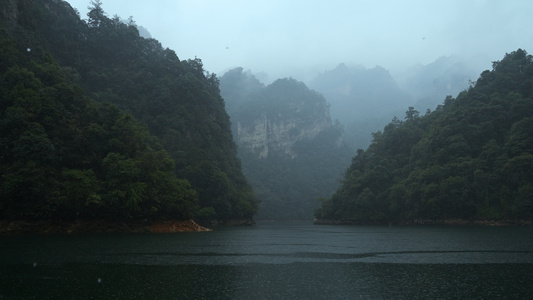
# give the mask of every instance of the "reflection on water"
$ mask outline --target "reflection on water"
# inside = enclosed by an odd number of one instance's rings
[[[425,227],[317,226],[307,223],[261,223],[254,227],[221,228],[211,232],[172,234],[122,234],[43,236],[0,236],[0,299],[23,298],[41,298],[216,299],[314,299],[401,298],[405,299],[422,298],[528,298],[533,284],[533,229],[529,227]]]

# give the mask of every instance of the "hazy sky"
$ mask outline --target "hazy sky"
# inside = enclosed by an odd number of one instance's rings
[[[180,59],[201,58],[206,70],[222,75],[226,70],[239,66],[257,72],[266,72],[271,79],[291,76],[301,80],[307,72],[319,72],[331,69],[340,63],[359,64],[370,69],[378,64],[395,74],[417,63],[427,64],[442,56],[457,54],[469,57],[473,63],[479,60],[484,63],[479,68],[489,69],[492,61],[502,59],[505,53],[521,48],[533,54],[533,1],[529,0],[388,0],[346,0],[263,0],[102,0],[104,10],[109,17],[116,15],[126,20],[131,15],[136,23],[148,29],[152,36],[161,42],[163,46],[174,50]],[[67,0],[79,13],[85,20],[90,0]]]

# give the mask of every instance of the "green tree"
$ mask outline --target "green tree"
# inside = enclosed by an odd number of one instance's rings
[[[533,101],[531,95],[533,72],[533,57],[519,48],[493,64],[493,70],[482,72],[476,84],[455,97],[447,96],[442,106],[422,116],[411,106],[406,113],[406,119],[403,123],[395,120],[385,127],[383,132],[374,133],[373,142],[366,151],[360,150],[353,159],[342,184],[332,198],[323,201],[320,218],[371,222],[382,221],[383,214],[387,220],[404,222],[416,219],[445,219],[454,218],[473,219],[532,218],[531,184],[533,173],[532,163]]]

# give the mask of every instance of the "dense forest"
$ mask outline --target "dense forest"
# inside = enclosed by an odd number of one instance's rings
[[[218,77],[204,70],[200,59],[180,60],[173,50],[163,48],[157,40],[142,38],[132,19],[125,23],[117,16],[110,18],[106,15],[99,0],[93,1],[86,21],[66,2],[58,0],[11,0],[0,11],[0,161],[0,216],[13,219],[28,218],[95,218],[132,220],[164,218],[171,219],[226,220],[251,218],[257,211],[258,202],[242,172],[224,103],[220,95]]]
[[[359,150],[346,171],[342,185],[331,198],[323,201],[322,206],[315,212],[316,218],[360,223],[410,222],[414,220],[463,219],[533,219],[533,57],[523,50],[519,49],[507,55],[500,61],[493,62],[492,70],[483,72],[474,84],[455,98],[449,96],[433,111],[422,116],[410,106],[403,121],[395,117],[383,130],[374,133],[372,143],[367,150]]]
[[[239,147],[238,154],[242,161],[243,171],[261,201],[257,219],[282,220],[308,219],[312,217],[314,209],[318,206],[317,198],[330,196],[338,188],[340,179],[353,153],[344,142],[342,125],[331,121],[328,104],[324,96],[309,88],[302,82],[289,78],[279,79],[265,87],[251,72],[244,72],[242,68],[236,68],[225,73],[220,79],[221,93],[227,104],[227,109],[232,121],[233,134]]]

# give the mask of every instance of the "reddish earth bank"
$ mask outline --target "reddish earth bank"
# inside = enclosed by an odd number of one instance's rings
[[[16,221],[0,221],[0,233],[46,233],[50,234],[61,233],[84,233],[107,232],[148,232],[159,233],[182,232],[190,232],[211,231],[211,229],[201,226],[192,220],[187,220],[183,221],[179,220],[150,222],[138,223],[115,222],[96,220],[86,220],[64,221],[46,220],[38,221],[18,220]]]

